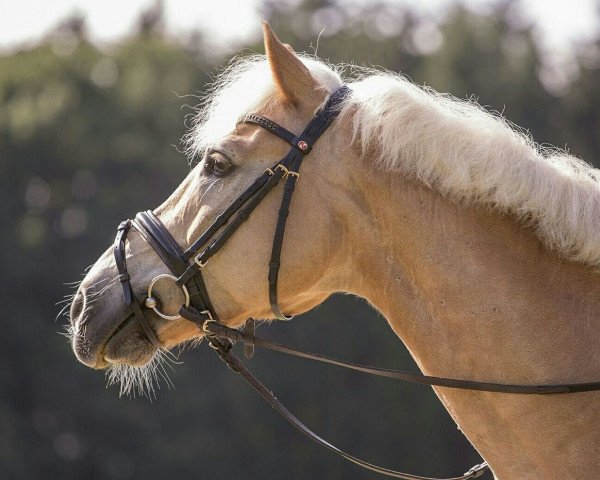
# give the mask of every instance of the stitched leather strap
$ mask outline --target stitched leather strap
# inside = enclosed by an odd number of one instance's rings
[[[231,345],[218,338],[209,336],[210,345],[231,370],[242,375],[252,388],[257,392],[287,421],[299,431],[316,443],[358,466],[383,475],[404,480],[467,480],[478,478],[490,470],[486,462],[473,467],[463,475],[444,479],[414,475],[378,466],[354,456],[337,447],[315,433],[304,424],[277,399],[274,394],[261,383],[241,362],[236,356],[231,353]]]
[[[143,238],[150,244],[172,273],[176,276],[182,275],[187,269],[189,265],[180,246],[157,216],[151,211],[146,211],[137,213],[134,221],[134,225]],[[189,278],[185,284],[190,295],[190,303],[201,311],[208,310],[214,318],[217,318],[216,314],[206,287],[203,276],[201,271],[197,271],[195,275]]]
[[[174,275],[179,275],[184,272],[187,267],[187,262],[182,259],[183,253],[179,245],[159,219],[153,212],[148,210],[144,212],[139,212],[134,219],[134,225],[143,238],[152,246],[155,251],[161,258],[165,264]]]
[[[269,300],[272,312],[277,319],[284,320],[289,320],[293,317],[282,314],[278,300],[278,278],[280,266],[280,260],[287,220],[291,201],[299,175],[300,166],[305,156],[338,115],[340,111],[339,106],[342,101],[351,91],[348,87],[342,86],[331,95],[325,104],[315,115],[302,134],[292,140],[291,145],[297,147],[289,152],[285,159],[291,173],[287,175],[287,179],[278,215],[269,264],[268,278],[269,290]]]
[[[600,390],[600,382],[564,384],[525,385],[517,384],[504,384],[456,379],[418,374],[395,370],[367,366],[345,362],[329,357],[305,351],[255,336],[249,332],[230,328],[219,322],[207,322],[202,325],[203,330],[213,336],[269,349],[275,351],[311,360],[338,366],[360,372],[410,383],[475,391],[483,391],[501,393],[546,395],[559,394],[567,394],[596,391]]]
[[[232,216],[258,191],[267,183],[271,176],[267,171],[255,180],[251,186],[247,188],[244,192],[221,213],[217,216],[213,222],[203,233],[184,253],[184,257],[187,261],[196,254],[217,232],[221,227],[225,225]]]
[[[245,205],[241,208],[236,209],[237,214],[229,216],[234,218],[228,222],[225,220],[222,225],[223,229],[197,256],[197,260],[201,263],[204,264],[223,247],[226,242],[249,216],[265,197],[277,184],[281,179],[283,175],[283,171],[274,167],[271,174],[266,173],[264,174],[267,178],[263,185],[247,199]],[[200,272],[201,268],[197,263],[193,263],[187,269],[177,280],[177,284],[184,284],[192,277]],[[210,239],[211,236],[206,238]]]
[[[143,312],[136,297],[130,282],[130,277],[127,271],[125,243],[127,234],[132,226],[132,222],[128,220],[121,223],[118,228],[113,250],[115,262],[118,273],[118,278],[122,286],[125,305],[131,310],[138,324],[150,342],[158,349],[162,348],[160,343]]]
[[[250,123],[258,125],[268,130],[284,140],[292,146],[297,147],[294,141],[297,137],[292,133],[283,127],[272,121],[262,116],[255,114],[247,114],[240,119],[238,123]]]
[[[293,316],[285,316],[281,311],[278,302],[278,293],[277,289],[279,268],[280,268],[280,260],[286,224],[289,213],[289,208],[298,176],[289,176],[285,184],[284,191],[279,211],[272,247],[271,257],[269,263],[268,281],[269,289],[269,300],[272,312],[277,319],[284,320],[290,320]]]

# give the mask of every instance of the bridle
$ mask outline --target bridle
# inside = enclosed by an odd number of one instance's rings
[[[269,119],[255,114],[247,114],[237,122],[255,124],[268,130],[291,145],[289,152],[271,168],[267,168],[245,191],[226,208],[188,249],[184,252],[162,223],[151,211],[137,213],[134,221],[128,220],[119,225],[114,247],[115,260],[123,289],[125,302],[131,309],[141,327],[153,344],[159,348],[159,343],[143,313],[141,306],[134,295],[126,265],[125,244],[127,234],[133,226],[153,248],[172,273],[157,276],[150,283],[144,305],[166,320],[186,318],[186,312],[192,311],[202,319],[194,318],[196,323],[206,320],[218,320],[203,279],[202,270],[212,256],[216,254],[266,196],[282,179],[286,179],[273,241],[268,273],[269,295],[270,306],[275,317],[282,320],[291,319],[282,313],[278,303],[277,290],[281,251],[290,203],[297,182],[302,161],[339,113],[339,105],[349,92],[348,87],[343,86],[333,93],[322,108],[318,111],[301,135],[297,136]],[[181,315],[169,316],[160,311],[160,301],[153,293],[153,286],[159,279],[171,279],[180,287],[185,297]]]
[[[248,114],[240,119],[240,123],[251,123],[266,129],[290,144],[291,148],[284,158],[268,169],[225,209],[190,247],[184,251],[162,223],[151,211],[139,212],[133,221],[127,220],[119,225],[114,246],[114,256],[125,302],[148,339],[157,348],[162,348],[142,308],[150,309],[163,319],[172,320],[184,318],[198,325],[204,332],[209,344],[232,370],[241,374],[260,395],[291,424],[314,441],[346,459],[365,468],[391,477],[409,480],[437,480],[431,478],[408,474],[377,466],[355,457],[337,448],[310,430],[277,400],[270,390],[251,374],[231,351],[235,342],[244,342],[246,357],[251,358],[255,345],[284,353],[406,382],[459,389],[519,394],[560,394],[595,391],[600,390],[600,382],[551,385],[511,385],[436,377],[352,364],[290,347],[257,337],[254,333],[254,321],[250,319],[242,330],[229,328],[220,321],[211,302],[202,274],[202,269],[213,255],[217,253],[272,189],[284,178],[285,183],[274,236],[268,270],[269,300],[275,318],[286,320],[292,318],[283,314],[278,303],[277,289],[281,252],[291,199],[297,182],[302,161],[340,112],[340,105],[350,93],[349,87],[343,86],[332,93],[323,107],[316,113],[303,132],[297,136],[269,119],[255,114]],[[133,227],[156,252],[172,273],[158,275],[149,284],[145,301],[140,302],[134,292],[127,269],[126,258],[126,237]],[[167,315],[161,309],[160,298],[153,291],[155,284],[162,279],[173,281],[181,290],[185,299],[178,315]],[[486,462],[475,466],[463,475],[444,480],[465,480],[479,477],[490,470]]]

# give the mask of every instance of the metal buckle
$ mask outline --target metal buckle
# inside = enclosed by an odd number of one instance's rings
[[[284,175],[283,175],[286,179],[290,176],[295,176],[298,180],[299,178],[299,174],[300,173],[289,170],[288,168],[281,164],[279,164],[274,168],[282,170],[284,173]]]
[[[213,334],[208,330],[207,325],[208,323],[212,322],[216,323],[217,321],[213,319],[211,314],[207,311],[199,312],[201,313],[205,313],[205,312],[209,315],[209,319],[205,320],[202,325],[202,330],[207,334]]]
[[[147,301],[151,299],[156,300],[152,295],[152,290],[154,286],[157,281],[164,278],[172,280],[177,286],[177,277],[169,274],[160,274],[155,277],[150,283],[147,290],[147,297],[148,297],[144,303],[146,307],[151,309],[159,316],[164,319],[169,320],[176,320],[182,318],[179,314],[175,315],[167,315],[161,312],[158,308],[158,302],[154,301],[155,302]],[[189,308],[190,302],[190,297],[188,289],[185,285],[178,285],[184,294],[185,300],[184,306]]]
[[[208,258],[206,261],[202,262],[200,259],[200,258],[204,252],[200,252],[194,259],[195,263],[201,268],[202,268],[207,264],[208,260]]]
[[[273,170],[269,168],[268,168],[262,173],[266,173],[270,175],[271,176],[275,175],[274,174]]]
[[[275,168],[275,169],[279,169],[283,171],[284,173],[284,175],[286,178],[289,173],[289,169],[280,163]]]

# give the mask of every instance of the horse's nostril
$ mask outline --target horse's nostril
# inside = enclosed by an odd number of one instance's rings
[[[73,325],[76,322],[82,314],[84,310],[85,304],[85,293],[80,289],[76,294],[72,302],[70,312],[70,320]]]

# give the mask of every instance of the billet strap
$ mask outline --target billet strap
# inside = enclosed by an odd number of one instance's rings
[[[150,342],[158,349],[163,348],[144,314],[136,298],[130,281],[130,277],[127,271],[125,243],[127,234],[132,226],[132,222],[128,220],[121,223],[118,228],[113,251],[118,274],[118,278],[121,283],[123,291],[124,302],[132,312],[138,324]]]
[[[299,431],[319,445],[329,450],[347,460],[361,467],[386,476],[406,480],[468,480],[478,478],[490,470],[486,462],[475,466],[461,476],[443,479],[414,475],[390,469],[373,464],[352,455],[332,444],[311,430],[281,403],[270,390],[263,385],[241,362],[236,356],[231,353],[231,344],[226,339],[222,339],[208,335],[209,344],[230,369],[237,373],[241,374],[254,390],[260,394],[281,416]]]
[[[127,271],[125,245],[127,234],[132,225],[130,220],[127,220],[120,223],[118,227],[113,249],[114,258],[118,273],[118,278],[121,283],[123,291],[124,303],[129,306],[132,302],[133,298],[130,286],[130,277]]]
[[[256,325],[256,321],[250,317],[246,322],[242,330],[251,337],[254,337]],[[251,359],[253,357],[255,348],[253,343],[247,342],[244,346],[244,354],[247,359]]]
[[[366,366],[342,361],[337,359],[301,350],[252,335],[248,332],[230,328],[219,322],[205,322],[202,327],[205,332],[212,336],[264,348],[302,358],[338,366],[360,372],[410,383],[465,390],[515,394],[546,395],[580,393],[600,390],[600,382],[564,384],[526,385],[518,384],[502,384],[424,375],[397,370]]]
[[[211,317],[213,315],[209,315],[207,311],[200,311],[195,307],[191,305],[187,307],[185,305],[181,305],[179,312],[179,315],[183,318],[196,324],[201,331],[203,326],[206,321],[210,320],[217,321]]]

